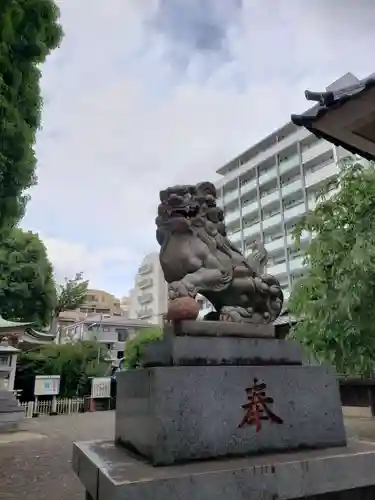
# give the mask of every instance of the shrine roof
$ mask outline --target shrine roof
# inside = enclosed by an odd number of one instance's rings
[[[301,114],[291,114],[291,120],[295,125],[304,127],[318,137],[326,140],[337,146],[340,146],[355,154],[357,154],[369,160],[375,160],[374,155],[366,151],[359,149],[354,146],[347,143],[320,130],[317,126],[318,121],[328,113],[341,107],[350,101],[357,99],[365,93],[375,88],[375,73],[367,78],[358,81],[358,83],[336,90],[330,90],[323,92],[314,92],[307,90],[305,92],[305,98],[309,101],[314,101],[319,103]]]
[[[25,327],[32,324],[31,322],[21,322],[11,321],[4,319],[2,315],[0,313],[0,331],[1,329],[18,328]]]

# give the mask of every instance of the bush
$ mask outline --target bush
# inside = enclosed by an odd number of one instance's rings
[[[34,399],[34,389],[35,375],[60,375],[60,397],[67,397],[84,396],[90,392],[90,377],[99,376],[106,376],[109,366],[107,359],[107,353],[95,342],[82,341],[77,343],[57,345],[58,344],[45,345],[36,350],[21,353],[18,360],[15,384],[15,390],[22,390],[21,398],[22,402]]]
[[[156,327],[150,327],[139,332],[134,338],[125,343],[124,358],[124,364],[126,368],[130,369],[138,367],[140,364],[141,350],[144,345],[160,340],[161,340],[163,333],[161,329]]]

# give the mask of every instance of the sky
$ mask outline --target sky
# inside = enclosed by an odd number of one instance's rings
[[[154,236],[159,190],[174,184],[217,180],[216,170],[232,158],[288,121],[291,113],[301,112],[309,107],[304,98],[305,89],[319,91],[349,71],[361,78],[375,72],[371,54],[375,43],[375,11],[372,0],[308,0],[290,0],[284,2],[274,0],[57,0],[65,33],[61,47],[54,51],[43,66],[41,84],[44,101],[42,125],[36,144],[38,184],[31,191],[31,200],[21,227],[38,232],[45,243],[58,280],[82,271],[92,287],[103,289],[118,296],[126,295],[133,284],[135,273],[145,254],[159,249]]]

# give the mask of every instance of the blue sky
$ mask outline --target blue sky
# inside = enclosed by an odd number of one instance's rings
[[[50,57],[42,69],[42,90],[44,98],[43,128],[39,134],[36,147],[39,183],[32,191],[23,227],[39,232],[46,244],[58,278],[83,271],[93,287],[102,288],[119,296],[125,295],[132,286],[134,274],[144,254],[157,249],[154,224],[159,190],[173,183],[216,179],[215,170],[232,157],[288,120],[291,113],[304,110],[307,106],[304,97],[304,89],[320,90],[349,70],[362,78],[375,71],[370,51],[375,42],[375,10],[369,0],[321,0],[280,2],[276,0],[249,1],[229,0],[58,0],[65,37],[61,46]]]

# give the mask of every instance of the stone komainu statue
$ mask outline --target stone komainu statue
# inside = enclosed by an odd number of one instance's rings
[[[261,243],[254,244],[252,253],[246,258],[227,238],[223,212],[216,204],[216,188],[212,183],[204,182],[195,185],[181,185],[170,187],[160,192],[160,201],[156,223],[157,228],[156,235],[160,247],[160,262],[166,280],[169,285],[169,299],[173,300],[182,297],[190,297],[195,298],[198,293],[206,297],[214,306],[216,313],[209,313],[209,319],[257,323],[268,323],[274,321],[280,313],[283,305],[283,295],[279,282],[272,276],[263,274],[267,258],[267,251]]]

